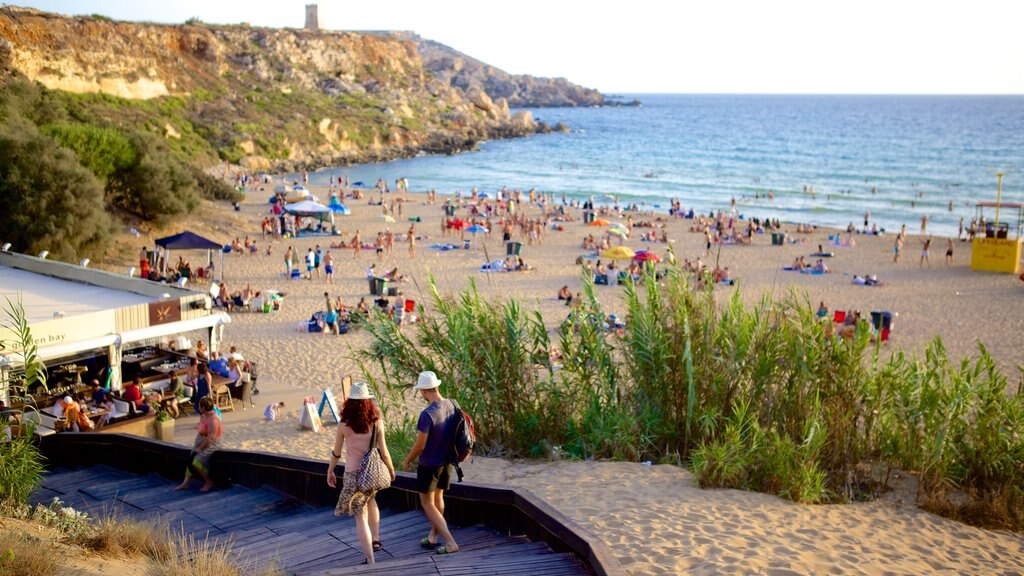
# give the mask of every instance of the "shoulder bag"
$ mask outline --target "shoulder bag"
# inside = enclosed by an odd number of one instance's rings
[[[356,478],[356,487],[358,491],[363,492],[377,491],[388,488],[391,484],[391,475],[381,456],[376,443],[376,433],[377,423],[375,422],[372,428],[370,446],[362,460],[361,466]]]

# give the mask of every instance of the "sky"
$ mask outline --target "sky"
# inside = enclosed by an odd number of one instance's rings
[[[1024,4],[1018,0],[638,0],[604,2],[569,0],[522,0],[510,3],[471,2],[466,0],[368,0],[349,2],[319,1],[320,27],[335,30],[410,30],[513,74],[566,78],[572,82],[610,94],[649,93],[966,94],[1024,94],[1024,36],[1019,30]],[[306,0],[159,0],[24,0],[10,3],[65,14],[101,14],[118,20],[181,23],[193,16],[207,23],[302,28]]]

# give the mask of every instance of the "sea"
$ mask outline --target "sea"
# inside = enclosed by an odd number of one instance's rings
[[[390,162],[323,169],[309,175],[311,184],[323,184],[340,175],[370,187],[381,177],[394,188],[395,179],[407,177],[411,191],[436,190],[439,195],[468,194],[473,189],[493,195],[499,188],[535,190],[575,201],[591,197],[599,204],[641,207],[667,213],[672,199],[700,213],[735,209],[738,215],[845,228],[851,223],[861,230],[867,212],[872,226],[891,231],[905,224],[909,233],[919,232],[923,215],[928,217],[927,234],[957,236],[961,217],[967,225],[977,214],[978,201],[997,201],[998,173],[1003,173],[1001,202],[1024,203],[1024,96],[711,95],[624,94],[624,100],[638,99],[643,106],[528,109],[538,121],[567,123],[571,131],[482,143],[478,151],[446,156],[426,156]],[[1017,228],[1017,210],[1004,209],[999,218]],[[983,209],[987,221],[995,219],[994,208]]]

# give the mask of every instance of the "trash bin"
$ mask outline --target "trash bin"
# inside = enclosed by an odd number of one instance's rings
[[[521,252],[522,244],[521,242],[506,242],[506,256],[519,256]]]
[[[871,320],[871,324],[874,329],[877,330],[879,329],[882,321],[882,311],[871,311],[870,314]]]
[[[387,294],[388,288],[388,284],[387,279],[379,277],[370,277],[370,291],[371,295],[378,295],[382,296]]]
[[[887,311],[871,311],[870,313],[872,326],[876,330],[891,330],[894,313]]]

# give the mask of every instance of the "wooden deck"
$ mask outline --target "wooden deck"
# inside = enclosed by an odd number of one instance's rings
[[[229,543],[240,567],[251,569],[273,563],[290,575],[404,574],[412,575],[520,575],[541,576],[590,574],[589,570],[571,554],[554,552],[545,542],[530,541],[526,536],[505,534],[484,525],[450,526],[461,551],[445,557],[420,547],[420,541],[430,529],[421,510],[397,511],[382,509],[380,538],[385,548],[376,554],[377,565],[364,566],[352,519],[335,517],[331,506],[312,506],[270,487],[248,488],[237,484],[202,494],[194,490],[174,493],[175,482],[156,474],[139,475],[102,464],[84,468],[55,468],[47,473],[41,487],[34,492],[30,502],[48,504],[55,496],[67,505],[96,517],[110,515],[148,520],[160,519],[168,523],[173,532],[189,534],[195,538]]]

